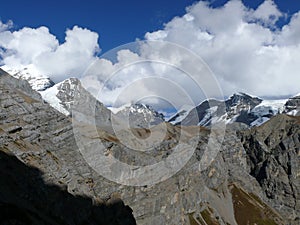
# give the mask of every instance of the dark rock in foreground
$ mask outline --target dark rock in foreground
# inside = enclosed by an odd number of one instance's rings
[[[79,225],[83,224],[96,225],[136,225],[130,206],[125,206],[122,201],[117,199],[106,202],[95,204],[89,197],[74,196],[59,187],[54,185],[46,184],[42,178],[43,174],[38,169],[27,166],[21,162],[14,156],[4,153],[5,149],[0,149],[0,224],[7,225],[11,224],[26,225],[72,225],[70,224]]]

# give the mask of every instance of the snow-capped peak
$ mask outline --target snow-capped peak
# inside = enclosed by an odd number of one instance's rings
[[[257,96],[253,96],[243,93],[235,93],[229,97],[226,101],[210,100],[208,105],[208,100],[203,102],[189,112],[179,112],[169,121],[175,124],[190,125],[194,125],[209,126],[217,121],[221,120],[228,124],[237,122],[245,124],[249,126],[258,126],[267,121],[273,116],[282,113],[286,113],[296,115],[299,110],[300,106],[300,100],[296,98],[292,99],[288,101],[286,99],[278,100],[263,100]]]
[[[258,105],[251,110],[251,115],[257,118],[257,119],[252,122],[251,122],[250,126],[258,126],[264,123],[270,119],[273,116],[280,114],[284,111],[286,101],[288,100],[284,99],[281,99],[279,100],[264,100]]]
[[[297,94],[291,97],[292,98],[300,97],[300,93],[297,93]]]
[[[71,108],[71,104],[72,104],[74,100],[74,96],[76,91],[79,93],[83,87],[81,86],[81,82],[76,78],[69,78],[65,80],[44,91],[40,92],[44,100],[45,100],[53,107],[62,113],[68,116],[70,115]]]
[[[137,113],[144,114],[145,118],[147,116],[145,115],[150,115],[161,118],[162,119],[164,118],[163,114],[159,113],[149,105],[141,103],[137,103],[133,104],[126,104],[118,108],[110,107],[108,108],[115,114]]]
[[[15,68],[10,67],[6,65],[2,66],[1,68],[14,77],[18,79],[20,79],[27,80],[30,85],[34,90],[39,91],[43,91],[51,87],[55,84],[50,78],[42,74],[37,70],[33,64],[30,64],[25,67]]]
[[[124,105],[123,105],[119,107],[115,107],[111,106],[107,108],[114,114],[116,114],[121,111],[125,110],[125,109],[130,107],[132,105],[129,103]]]
[[[133,104],[127,104],[117,108],[111,107],[108,108],[113,112],[116,117],[122,120],[129,120],[130,126],[135,127],[144,127],[144,128],[164,122],[164,115],[158,112],[148,105],[140,103],[137,103]]]

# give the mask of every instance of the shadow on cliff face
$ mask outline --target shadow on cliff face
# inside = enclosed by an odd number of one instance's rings
[[[3,152],[0,147],[0,225],[77,225],[136,225],[131,208],[127,206],[119,199],[107,204],[93,205],[91,198],[79,196],[74,196],[57,186],[44,183],[42,177],[42,173],[38,169],[26,166],[14,156],[9,155]]]

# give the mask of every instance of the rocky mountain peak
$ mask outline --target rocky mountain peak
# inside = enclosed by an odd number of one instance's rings
[[[70,117],[73,109],[80,112],[90,116],[91,117],[96,117],[100,126],[108,126],[110,121],[111,113],[107,108],[90,93],[83,87],[79,79],[75,78],[69,78],[65,80],[42,92],[40,92],[43,98],[53,107],[62,113]],[[80,102],[77,101],[80,100]]]
[[[233,107],[236,106],[243,106],[243,110],[244,109],[248,107],[250,110],[262,102],[263,100],[257,97],[251,96],[247,94],[243,93],[239,92],[241,93],[236,93],[231,96],[225,101],[227,108]]]
[[[133,114],[133,112],[138,113],[151,114],[155,117],[160,118],[162,120],[164,120],[164,116],[163,114],[156,111],[152,106],[145,104],[140,103],[137,103],[133,104],[130,108],[130,110]]]
[[[125,105],[119,108],[114,108],[110,109],[115,113],[115,115],[117,118],[125,120],[129,120],[130,127],[140,127],[147,128],[150,126],[156,125],[160,123],[164,122],[164,116],[163,114],[156,111],[152,106],[146,104],[138,103],[134,103],[136,104]]]

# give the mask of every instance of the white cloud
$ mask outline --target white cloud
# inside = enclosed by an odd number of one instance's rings
[[[0,32],[6,31],[7,30],[13,27],[13,23],[10,19],[7,23],[3,23],[0,19]]]
[[[80,76],[91,62],[95,59],[95,53],[99,51],[98,40],[98,34],[89,30],[74,26],[73,29],[66,31],[65,43],[60,44],[55,36],[50,33],[48,27],[30,28],[26,27],[14,32],[7,30],[0,32],[0,46],[6,50],[1,53],[2,63],[13,68],[21,68],[32,64],[42,73],[51,77],[55,81],[60,81],[71,76]]]
[[[43,52],[36,58],[34,63],[37,67],[42,73],[49,73],[54,80],[59,80],[72,76],[81,76],[89,65],[95,60],[95,53],[99,51],[98,40],[98,34],[87,29],[80,28],[75,25],[72,30],[67,30],[66,35],[65,42],[57,47],[54,51]]]
[[[260,20],[264,25],[271,26],[275,25],[276,21],[278,21],[279,18],[283,16],[283,13],[279,11],[279,10],[277,6],[274,2],[273,0],[266,0],[254,11],[253,16],[256,19]]]
[[[282,46],[288,46],[292,45],[296,46],[299,45],[300,41],[300,11],[292,16],[290,23],[284,26],[282,30],[281,34],[278,38],[278,43]]]
[[[298,71],[300,71],[299,57],[300,47],[300,23],[299,14],[295,14],[292,18],[291,22],[281,29],[274,29],[274,25],[283,14],[278,9],[273,1],[267,0],[255,10],[247,8],[239,1],[234,0],[227,3],[222,7],[218,8],[213,8],[206,2],[200,2],[188,8],[185,16],[175,18],[165,25],[165,29],[154,32],[145,34],[146,39],[151,40],[161,40],[174,42],[194,51],[206,61],[217,77],[225,94],[229,95],[233,92],[240,91],[244,91],[258,95],[265,96],[271,96],[288,95],[300,92],[297,84],[300,82],[300,77]]]
[[[17,66],[18,65],[26,65],[31,63],[37,57],[44,52],[54,51],[58,46],[58,42],[55,36],[51,35],[48,28],[44,27],[41,27],[36,29],[28,28],[24,28],[18,31],[11,32],[9,31],[5,31],[0,33],[0,45],[7,50],[3,55],[4,61],[3,59],[4,64],[9,65]]]

